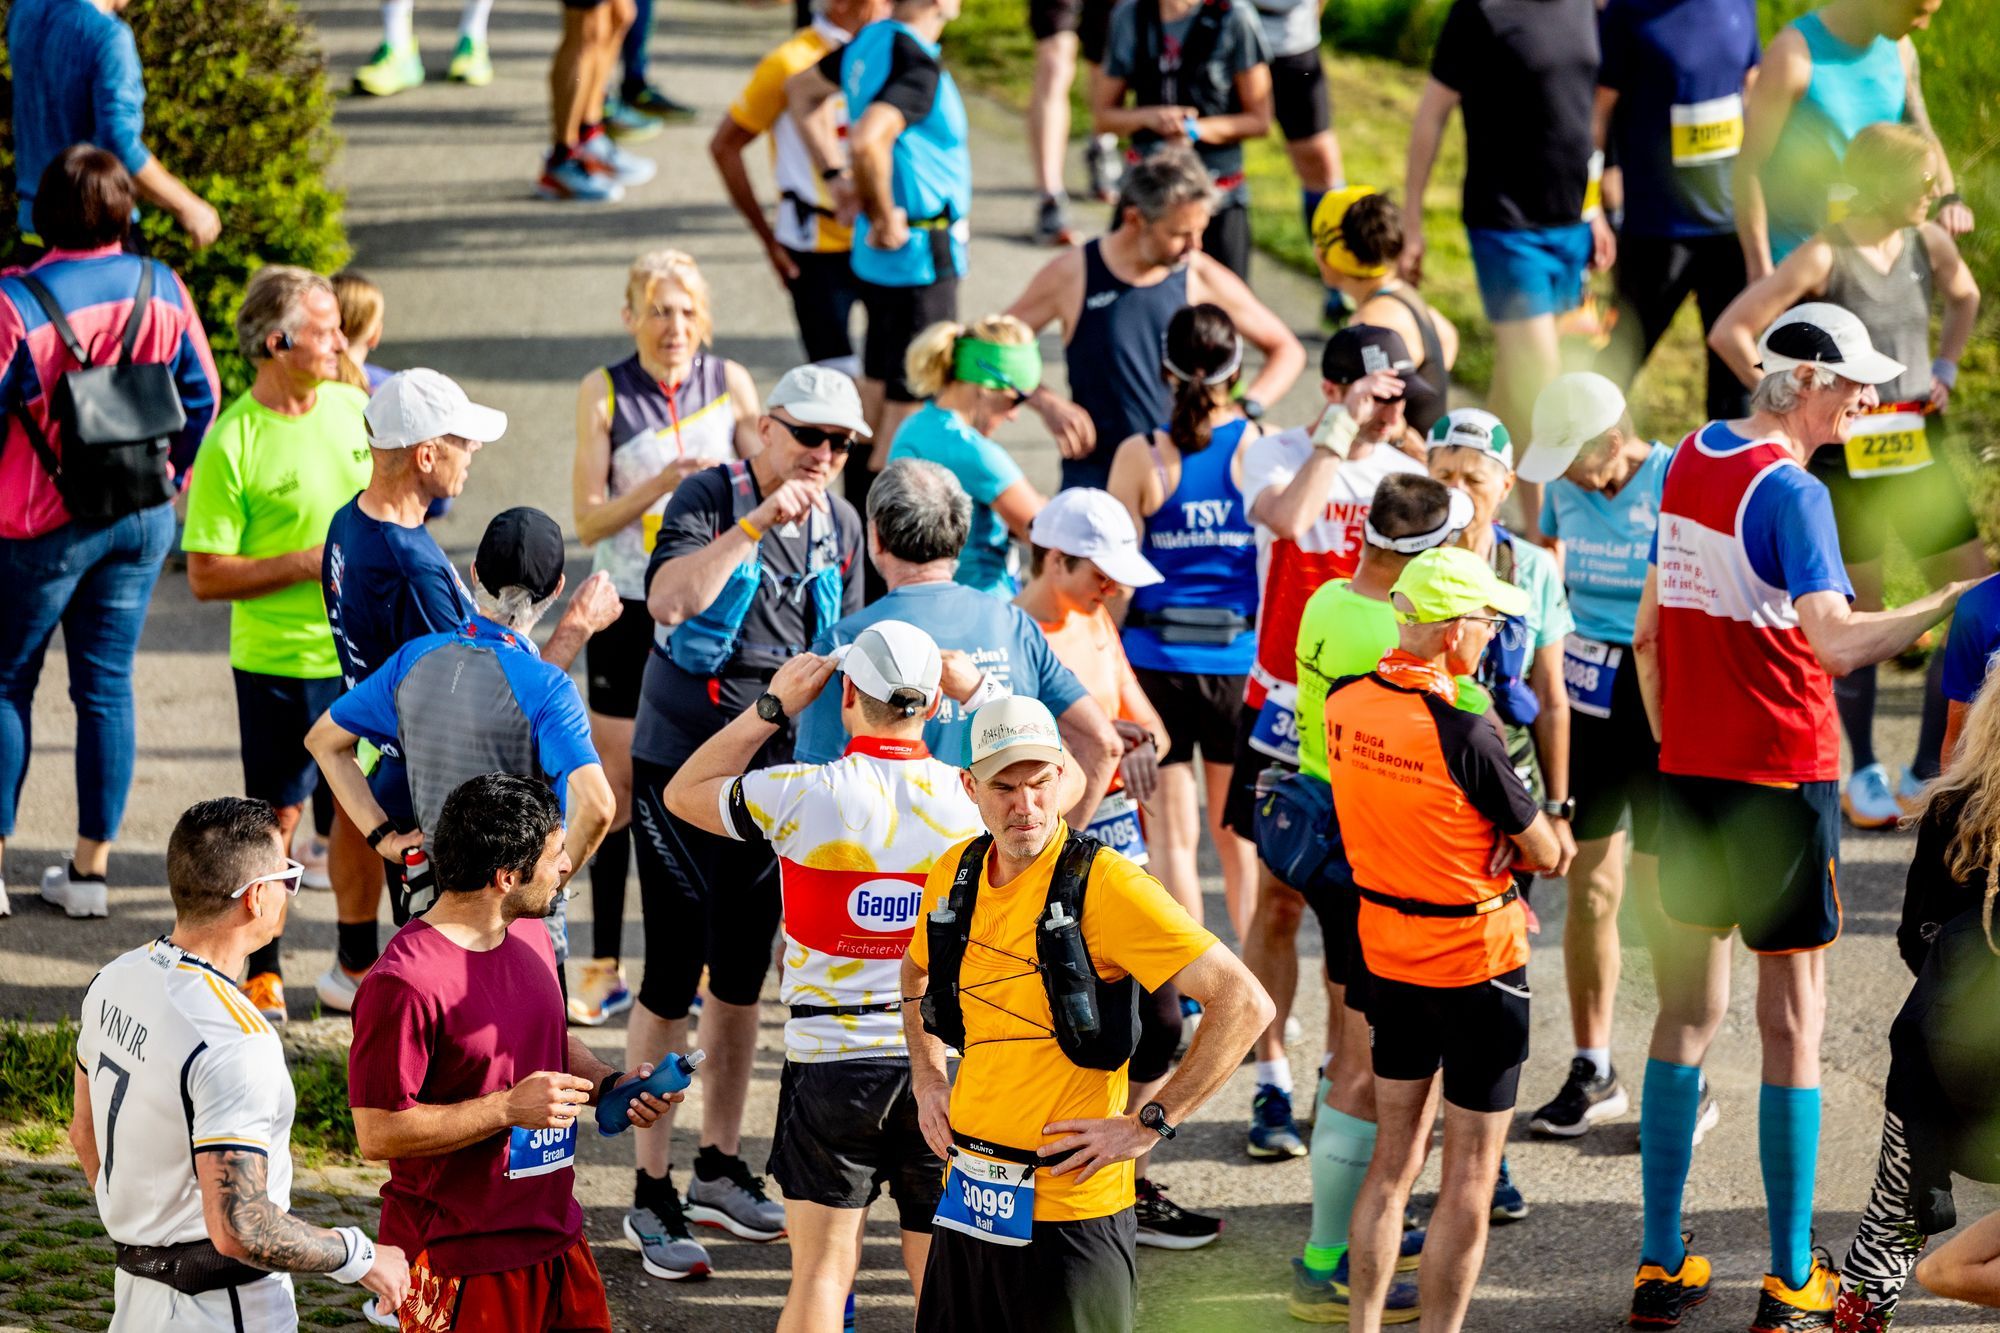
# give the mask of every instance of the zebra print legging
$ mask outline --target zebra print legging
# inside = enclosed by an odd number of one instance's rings
[[[1894,1311],[1928,1237],[1919,1229],[1910,1187],[1910,1157],[1903,1124],[1896,1114],[1886,1111],[1876,1176],[1854,1240],[1841,1267],[1843,1285],[1874,1304],[1876,1314],[1886,1317]]]

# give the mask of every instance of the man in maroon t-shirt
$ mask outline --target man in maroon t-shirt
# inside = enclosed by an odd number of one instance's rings
[[[573,1193],[577,1115],[614,1086],[652,1072],[648,1065],[629,1076],[605,1064],[568,1033],[550,938],[543,926],[571,872],[558,800],[544,783],[508,774],[489,774],[461,784],[446,800],[432,838],[440,897],[428,913],[401,928],[357,992],[349,1080],[357,1137],[364,1156],[390,1161],[380,1231],[412,1255],[410,1293],[400,1312],[405,1333],[461,1328],[610,1330],[611,1324],[601,1277],[582,1233],[582,1215]],[[661,1099],[647,1094],[630,1103],[630,1122],[648,1126],[682,1095]]]

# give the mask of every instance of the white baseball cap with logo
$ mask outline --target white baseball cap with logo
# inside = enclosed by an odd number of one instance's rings
[[[1492,413],[1479,408],[1458,408],[1447,412],[1434,423],[1426,439],[1426,450],[1457,447],[1477,450],[1496,459],[1511,472],[1514,468],[1514,453],[1511,435],[1504,423]]]
[[[1785,373],[1801,365],[1816,365],[1860,385],[1881,385],[1897,379],[1906,371],[1904,364],[1876,350],[1863,322],[1846,308],[1827,302],[1808,302],[1795,307],[1780,316],[1758,341],[1759,367],[1767,373]]]
[[[1049,500],[1031,522],[1029,534],[1032,544],[1073,557],[1090,559],[1105,576],[1124,586],[1136,588],[1159,584],[1165,577],[1142,553],[1136,529],[1127,508],[1107,491],[1094,488],[1073,488],[1060,491]]]
[[[864,416],[858,390],[852,378],[842,372],[820,364],[806,364],[786,372],[769,394],[764,404],[766,412],[785,411],[799,423],[848,430],[865,440],[873,435]]]
[[[1013,764],[1030,761],[1061,764],[1064,753],[1061,738],[1054,717],[1042,702],[1026,696],[1009,696],[984,705],[972,717],[971,755],[968,767],[976,779],[984,782]]]
[[[372,395],[363,414],[371,446],[383,450],[408,448],[446,436],[456,436],[484,443],[500,440],[509,425],[505,412],[472,402],[461,387],[449,377],[429,368],[414,368],[393,374]]]
[[[1546,484],[1560,478],[1586,445],[1619,424],[1626,412],[1626,398],[1611,380],[1593,372],[1572,372],[1557,376],[1537,396],[1533,411],[1533,439],[1515,469],[1521,481]]]
[[[928,709],[939,697],[942,668],[940,650],[930,635],[915,626],[896,619],[884,619],[862,630],[855,640],[834,650],[841,669],[859,692],[882,703],[902,704],[912,712]],[[907,699],[911,694],[921,698],[921,707],[912,708]]]

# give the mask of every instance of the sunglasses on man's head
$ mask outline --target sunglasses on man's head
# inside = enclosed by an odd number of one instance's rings
[[[823,443],[836,455],[846,455],[855,445],[857,439],[850,433],[833,431],[814,426],[796,424],[773,417],[807,450],[818,449]]]
[[[278,882],[283,884],[289,895],[296,896],[300,891],[304,867],[301,863],[288,857],[285,861],[285,869],[255,878],[246,882],[228,896],[232,899],[241,898],[252,888],[264,883]]]

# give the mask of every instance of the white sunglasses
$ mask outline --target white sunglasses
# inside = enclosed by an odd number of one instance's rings
[[[304,867],[301,863],[288,857],[285,861],[285,869],[252,879],[243,884],[230,895],[231,899],[241,898],[252,888],[260,884],[272,882],[282,882],[290,896],[296,896],[300,891]]]

